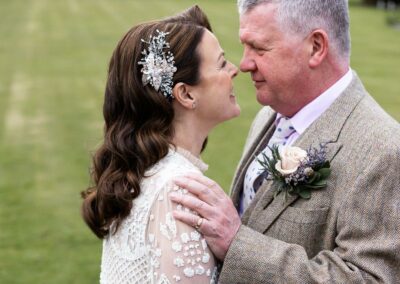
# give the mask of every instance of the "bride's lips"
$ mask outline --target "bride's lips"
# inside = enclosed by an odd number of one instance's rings
[[[236,97],[235,93],[234,95],[234,91],[233,87],[231,88],[230,97]]]

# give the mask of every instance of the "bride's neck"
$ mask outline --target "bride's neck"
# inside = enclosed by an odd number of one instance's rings
[[[179,122],[175,121],[174,126],[174,136],[172,141],[175,146],[183,148],[191,152],[195,156],[199,157],[204,142],[208,135],[209,130],[203,129],[194,123],[187,121],[181,121]]]

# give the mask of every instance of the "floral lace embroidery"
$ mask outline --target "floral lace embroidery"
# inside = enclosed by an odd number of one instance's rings
[[[168,185],[169,181],[174,177],[188,172],[199,171],[194,165],[204,170],[207,166],[199,160],[193,163],[193,157],[186,151],[183,156],[178,149],[178,153],[171,150],[169,154],[145,173],[147,177],[141,183],[141,194],[133,202],[131,213],[121,224],[117,232],[104,240],[100,279],[100,283],[155,283],[159,284],[182,283],[216,283],[217,271],[214,259],[210,252],[204,239],[197,231],[191,228],[182,232],[177,223],[172,216],[172,211],[168,211],[164,216],[154,215],[151,210],[152,206],[164,206],[168,200],[165,193],[171,190],[175,190],[182,194],[188,194],[186,190]],[[156,225],[157,230],[147,234],[147,227],[150,223]],[[164,257],[171,262],[171,271],[165,270],[166,263]],[[188,211],[190,210],[180,205],[174,205],[174,209]],[[170,244],[165,247],[165,242]]]
[[[191,278],[197,275],[202,275],[211,276],[210,269],[206,270],[202,265],[209,263],[210,259],[210,254],[205,251],[207,247],[205,240],[198,231],[194,230],[182,233],[179,238],[176,235],[176,223],[169,211],[166,215],[166,220],[165,224],[160,223],[160,231],[162,235],[170,241],[174,239],[171,243],[171,249],[177,254],[172,263],[177,267],[183,269],[183,275],[189,278]],[[179,277],[173,277],[176,281],[180,281],[182,279]],[[174,190],[180,190],[182,194],[186,194],[186,192],[182,190],[174,188]]]

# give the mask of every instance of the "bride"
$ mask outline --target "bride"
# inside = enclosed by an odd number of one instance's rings
[[[232,79],[237,75],[238,69],[224,58],[224,53],[212,31],[206,16],[197,5],[173,17],[135,26],[121,39],[113,53],[109,66],[103,111],[105,126],[104,142],[94,155],[92,175],[94,185],[83,192],[82,212],[84,220],[97,237],[103,239],[100,283],[216,283],[216,262],[202,235],[191,227],[173,219],[172,210],[190,210],[171,202],[167,195],[173,191],[183,194],[189,194],[185,190],[175,187],[173,178],[189,173],[204,173],[208,167],[199,157],[206,143],[210,130],[218,124],[239,115],[240,109],[234,96]],[[199,217],[196,225],[199,229],[203,219]]]

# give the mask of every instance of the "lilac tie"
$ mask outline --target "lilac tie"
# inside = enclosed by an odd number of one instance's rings
[[[248,168],[245,176],[243,193],[241,198],[240,209],[240,214],[243,214],[244,211],[248,206],[254,197],[256,192],[261,185],[265,177],[265,173],[258,161],[258,158],[262,160],[263,154],[270,156],[271,152],[269,148],[275,144],[280,148],[283,146],[285,146],[290,136],[294,134],[296,131],[292,125],[290,119],[286,117],[281,117],[275,121],[276,128],[266,148],[262,150],[252,162]]]

